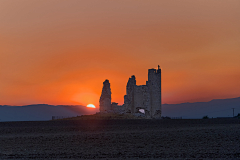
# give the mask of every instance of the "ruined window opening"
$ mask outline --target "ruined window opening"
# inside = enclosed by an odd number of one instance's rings
[[[145,114],[145,110],[143,109],[139,109],[139,112]]]

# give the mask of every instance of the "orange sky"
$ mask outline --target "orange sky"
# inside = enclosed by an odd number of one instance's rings
[[[234,0],[229,1],[223,0],[167,0],[163,1],[157,0],[148,1],[144,0],[107,0],[103,1],[95,0],[54,0],[42,1],[30,0],[12,1],[2,0],[0,4],[0,105],[23,105],[39,103],[58,104],[85,104],[92,103],[97,107],[102,87],[102,82],[106,79],[110,80],[112,92],[112,101],[122,104],[128,78],[134,74],[138,85],[144,84],[147,79],[147,69],[156,67],[159,63],[162,69],[162,97],[163,103],[174,103],[204,101],[219,98],[231,98],[240,96],[240,0]]]

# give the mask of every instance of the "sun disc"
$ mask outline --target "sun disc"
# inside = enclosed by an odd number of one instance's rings
[[[96,108],[95,105],[91,104],[88,104],[87,107],[92,108]]]

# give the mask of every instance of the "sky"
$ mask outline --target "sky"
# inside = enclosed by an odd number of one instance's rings
[[[46,1],[30,0],[13,1],[1,0],[0,5],[0,105],[20,105],[37,104],[68,105],[86,105],[91,103],[98,106],[104,79],[109,79],[112,93],[112,101],[123,104],[123,97],[126,93],[126,86],[128,79],[132,75],[136,75],[137,85],[142,85],[146,83],[148,69],[155,68],[160,64],[162,71],[162,103],[173,104],[187,102],[203,102],[218,99],[240,97],[240,0],[234,0],[153,0],[149,1],[143,0],[50,0]]]

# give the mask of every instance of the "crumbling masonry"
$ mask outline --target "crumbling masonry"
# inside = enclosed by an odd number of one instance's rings
[[[146,119],[147,118],[157,118],[155,119],[161,118],[161,70],[159,66],[158,65],[158,69],[149,69],[148,72],[148,81],[146,81],[146,85],[136,85],[136,80],[134,75],[130,78],[129,79],[126,88],[126,94],[124,97],[124,104],[121,106],[116,103],[115,102],[111,103],[111,93],[110,84],[108,80],[103,81],[103,86],[102,93],[100,99],[100,113],[115,113],[136,114],[140,113],[139,110],[144,110]]]

